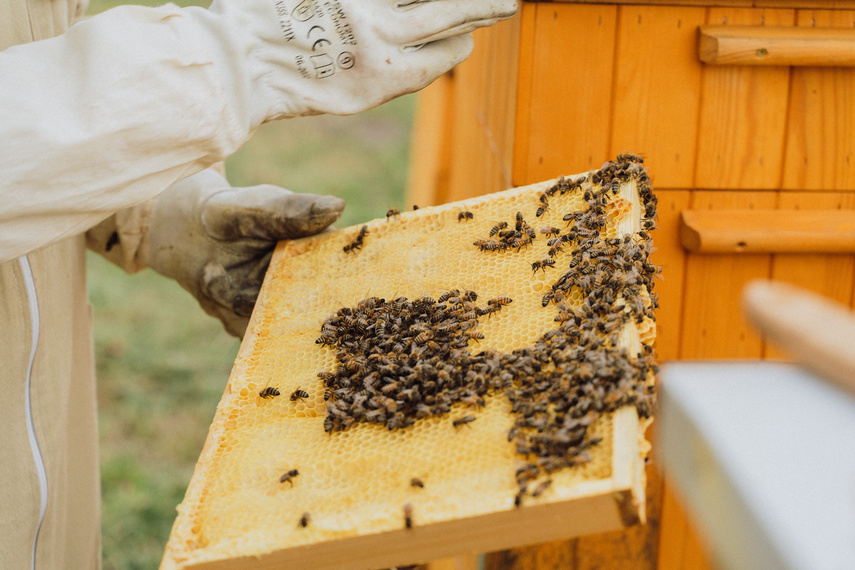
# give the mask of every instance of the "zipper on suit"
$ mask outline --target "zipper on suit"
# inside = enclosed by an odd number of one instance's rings
[[[31,563],[31,568],[35,570],[36,551],[39,533],[46,512],[48,493],[47,477],[45,465],[36,436],[33,419],[31,394],[32,380],[32,373],[39,337],[39,311],[34,279],[27,256],[23,256],[18,259],[22,271],[28,302],[31,326],[31,348],[27,370],[25,392],[25,407],[28,438],[38,478],[40,499],[40,506],[38,522],[33,539]]]

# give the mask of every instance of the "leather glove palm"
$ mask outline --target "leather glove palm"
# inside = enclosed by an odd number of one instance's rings
[[[142,247],[147,265],[163,275],[174,279],[194,296],[207,313],[220,319],[229,333],[239,337],[243,337],[276,241],[315,234],[325,229],[339,217],[344,207],[344,202],[336,197],[292,193],[276,186],[266,185],[244,188],[232,188],[224,178],[212,170],[206,170],[173,186],[159,197],[153,211],[147,241]]]

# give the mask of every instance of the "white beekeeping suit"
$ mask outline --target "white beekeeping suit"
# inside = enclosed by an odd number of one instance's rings
[[[86,244],[132,272],[146,266],[177,280],[233,333],[240,335],[275,240],[320,232],[340,214],[343,205],[335,198],[291,194],[272,185],[233,190],[210,166],[232,154],[264,121],[320,113],[350,114],[421,88],[468,56],[473,45],[469,31],[513,15],[516,0],[217,0],[210,9],[121,7],[68,27],[84,7],[73,0],[0,0],[0,395],[0,568],[95,568],[100,566],[99,501],[96,414],[90,307],[87,300],[84,265]]]

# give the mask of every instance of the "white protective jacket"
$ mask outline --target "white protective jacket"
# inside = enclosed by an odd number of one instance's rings
[[[0,0],[0,59],[0,78],[4,69],[27,69],[26,82],[5,94],[0,84],[0,124],[26,147],[17,157],[0,156],[0,424],[0,568],[100,568],[100,497],[95,390],[90,310],[85,280],[86,229],[91,246],[102,253],[114,230],[121,238],[106,256],[132,271],[141,268],[136,249],[145,234],[153,198],[171,184],[225,158],[250,136],[250,123],[231,108],[210,58],[188,31],[183,29],[177,7],[154,9],[128,7],[85,21],[86,33],[65,32],[85,7],[76,0]],[[7,47],[58,36],[23,54]],[[104,43],[126,45],[127,50],[103,50]],[[37,162],[20,161],[20,156],[37,158]]]
[[[176,182],[187,183],[237,150],[264,120],[318,113],[351,114],[419,89],[467,57],[473,47],[470,31],[512,16],[516,9],[516,0],[449,0],[445,2],[397,2],[390,0],[234,0],[215,3],[217,10],[122,6],[68,27],[82,9],[77,0],[0,0],[0,428],[0,568],[91,568],[100,566],[97,430],[91,335],[91,311],[86,294],[84,258],[86,244],[132,271],[144,264],[152,200]]]

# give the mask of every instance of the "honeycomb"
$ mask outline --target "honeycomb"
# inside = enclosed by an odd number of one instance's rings
[[[621,157],[600,170],[432,208],[390,214],[385,220],[278,244],[246,335],[168,543],[161,568],[220,567],[290,563],[295,567],[364,568],[419,562],[473,549],[488,550],[616,528],[595,516],[566,518],[581,506],[617,503],[618,526],[644,520],[643,459],[649,444],[642,438],[652,407],[652,348],[655,332],[648,229],[652,229],[656,206],[644,170],[634,157]],[[557,415],[554,399],[549,410],[519,412],[535,399],[513,367],[572,329],[588,330],[598,349],[568,353],[592,361],[593,380],[574,388],[586,405]],[[365,376],[394,343],[411,354],[412,369],[426,364],[435,345],[431,367],[452,363],[463,371],[451,397],[416,416],[398,389],[370,391]],[[380,312],[388,326],[401,319],[394,309],[419,303],[443,307],[444,315],[390,335],[383,351],[375,350]],[[571,447],[563,446],[559,463],[539,446],[554,428],[525,423],[570,418],[586,427]],[[619,267],[620,253],[643,270],[623,274],[634,292],[601,302],[605,273],[584,270],[594,262]],[[633,369],[635,382],[614,393],[597,386],[597,369],[616,363]],[[556,248],[554,228],[564,235],[601,210],[592,239],[603,247],[581,251],[582,236]],[[560,378],[563,363],[538,363],[527,377],[531,382]],[[356,315],[365,320],[346,333],[335,315]],[[496,529],[489,537],[474,537],[460,521]],[[598,302],[609,306],[599,330],[589,325]],[[457,329],[454,353],[443,344],[438,330]],[[525,534],[548,514],[562,523]],[[488,378],[479,380],[473,363],[493,363]],[[369,395],[389,404],[362,413]],[[368,555],[368,544],[381,545]]]

